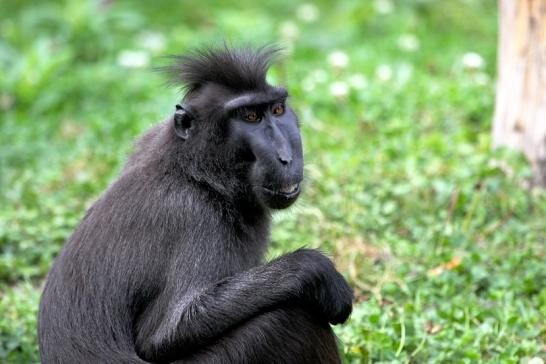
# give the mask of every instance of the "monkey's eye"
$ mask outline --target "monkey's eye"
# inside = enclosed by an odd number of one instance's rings
[[[272,113],[275,115],[281,115],[283,114],[285,110],[284,105],[283,103],[277,103],[273,105],[272,109]]]
[[[261,119],[260,115],[254,110],[248,110],[248,109],[243,111],[243,119],[248,122],[255,123],[255,122],[259,122]]]

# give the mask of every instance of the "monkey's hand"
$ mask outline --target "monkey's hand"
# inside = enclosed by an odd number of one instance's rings
[[[323,317],[330,323],[335,325],[345,322],[352,311],[353,291],[344,278],[336,269],[331,260],[318,251],[309,249],[301,249],[291,254],[301,268],[303,290],[305,299],[318,310],[319,314]]]

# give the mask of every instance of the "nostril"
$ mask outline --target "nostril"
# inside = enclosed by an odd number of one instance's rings
[[[284,165],[289,164],[292,160],[292,151],[290,147],[287,143],[283,143],[283,144],[276,148],[277,156],[280,162]]]
[[[284,165],[286,165],[290,163],[291,162],[291,158],[287,158],[279,157],[280,162]]]

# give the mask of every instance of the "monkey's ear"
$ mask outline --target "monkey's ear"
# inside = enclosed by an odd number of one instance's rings
[[[191,134],[193,123],[194,117],[192,113],[188,111],[188,108],[177,103],[176,110],[174,116],[174,128],[175,132],[181,139],[185,140],[189,138]]]

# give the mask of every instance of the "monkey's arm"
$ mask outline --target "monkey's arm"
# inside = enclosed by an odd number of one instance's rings
[[[334,324],[344,322],[350,314],[352,307],[352,291],[330,260],[315,250],[299,250],[265,264],[224,279],[178,302],[170,302],[167,308],[157,302],[142,314],[136,325],[136,345],[138,353],[145,359],[151,361],[167,361],[180,358],[195,351],[244,321],[280,304],[303,304],[317,310],[325,320]]]

